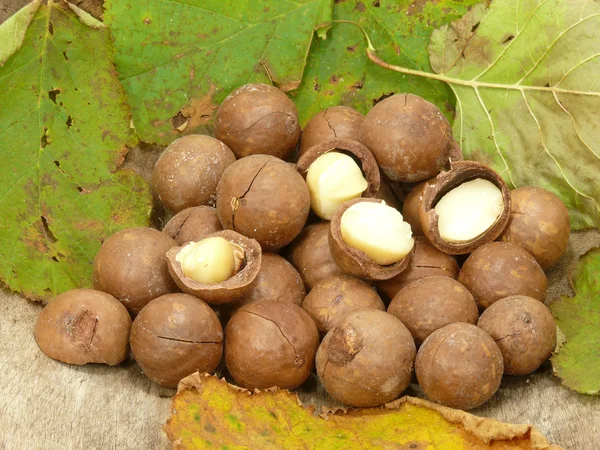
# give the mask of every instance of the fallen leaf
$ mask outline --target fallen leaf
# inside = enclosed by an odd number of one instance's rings
[[[442,27],[432,34],[430,48],[432,68],[439,74],[430,78],[446,82],[452,87],[457,99],[457,115],[454,125],[454,132],[466,158],[482,161],[499,171],[512,188],[524,186],[539,186],[557,194],[569,208],[573,230],[600,226],[600,116],[596,113],[600,108],[600,3],[588,0],[546,0],[522,2],[511,0],[495,0],[488,4],[479,4],[457,22]]]
[[[308,52],[316,28],[321,33],[330,25],[332,0],[267,1],[239,2],[231,0],[151,0],[144,2],[129,0],[108,0],[105,4],[105,21],[111,28],[115,43],[115,59],[120,78],[127,92],[137,133],[144,142],[168,144],[181,133],[206,132],[204,125],[212,122],[212,116],[217,107],[232,90],[243,84],[253,82],[273,83],[285,91],[297,88],[301,81]]]
[[[302,126],[322,109],[336,105],[345,105],[353,107],[366,114],[376,102],[396,93],[410,92],[419,95],[435,103],[451,118],[454,112],[454,99],[450,88],[442,82],[399,75],[372,64],[365,54],[365,42],[360,30],[348,23],[335,23],[326,40],[314,40],[311,47],[302,83],[292,98],[297,105]],[[333,10],[334,20],[347,20],[360,24],[372,38],[382,58],[391,63],[418,70],[431,71],[427,49],[431,33],[435,28],[460,18],[476,0],[457,2],[451,0],[429,1],[387,0],[375,1],[336,1]]]
[[[571,283],[576,295],[572,297],[564,297],[550,306],[560,331],[559,350],[551,359],[555,374],[562,379],[564,385],[576,391],[587,394],[600,394],[600,249],[596,248],[582,256],[570,274]]]
[[[0,279],[10,288],[29,298],[44,301],[70,288],[90,286],[94,257],[104,238],[121,228],[147,225],[152,202],[147,183],[132,171],[117,171],[129,146],[138,142],[129,126],[130,120],[125,94],[115,75],[109,31],[100,22],[83,12],[78,16],[64,3],[50,3],[39,6],[24,35],[21,48],[11,56],[0,69],[2,113],[0,117],[0,218]],[[81,17],[98,28],[91,28],[83,23]]]
[[[231,385],[213,376],[195,373],[182,381],[172,403],[172,414],[165,427],[166,432],[175,449],[312,449],[394,449],[441,450],[472,449],[501,450],[516,449],[561,450],[558,446],[549,445],[544,437],[529,425],[514,425],[502,423],[438,405],[417,398],[405,397],[379,408],[337,410],[315,415],[312,407],[303,407],[296,395],[288,391],[275,389],[251,392]]]

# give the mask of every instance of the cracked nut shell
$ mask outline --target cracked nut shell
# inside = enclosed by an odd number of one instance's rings
[[[417,236],[413,238],[415,242],[414,248],[414,252],[406,269],[399,274],[387,280],[378,281],[376,284],[378,291],[388,300],[393,299],[396,294],[403,288],[414,281],[428,277],[435,276],[443,276],[457,279],[459,272],[459,267],[455,257],[444,253],[438,250],[433,246],[429,242],[424,236]]]
[[[533,187],[523,187],[511,191],[510,195],[512,204],[509,222],[500,236],[500,240],[520,245],[532,255],[545,271],[555,265],[567,249],[570,235],[570,222],[568,210],[562,201],[555,195],[541,188]]]
[[[223,229],[218,217],[216,208],[205,206],[197,206],[184,209],[170,219],[165,225],[162,231],[174,240],[180,246],[190,241],[197,242],[203,239],[209,235],[222,230]]]
[[[226,170],[218,186],[217,209],[219,218],[224,228],[233,230],[258,241],[265,251],[274,251],[288,244],[301,232],[310,211],[310,197],[307,185],[300,174],[295,170],[294,166],[274,157],[266,155],[253,155],[237,161]]]
[[[385,307],[381,299],[371,284],[357,278],[347,275],[337,275],[325,279],[316,284],[304,300],[302,306],[315,322],[319,331],[324,334],[339,324],[347,315],[356,310],[370,308],[384,311]]]
[[[231,92],[218,108],[214,124],[216,138],[222,141],[240,158],[256,154],[266,154],[286,160],[295,149],[301,134],[296,107],[293,102],[278,88],[264,84],[247,84]]]
[[[34,334],[37,345],[48,357],[65,363],[80,365],[91,363],[118,364],[126,358],[131,321],[129,314],[124,306],[112,296],[100,291],[89,289],[73,289],[56,296],[41,312],[36,322]]]
[[[329,244],[332,255],[337,265],[345,272],[356,277],[372,281],[389,279],[397,275],[407,268],[414,252],[414,246],[410,253],[399,261],[393,264],[384,266],[376,263],[368,257],[365,253],[346,244],[341,235],[340,226],[342,216],[345,211],[353,205],[360,202],[368,202],[379,203],[380,199],[358,198],[346,202],[339,207],[330,223],[330,227]]]
[[[331,276],[344,274],[336,263],[331,253],[329,246],[329,236],[330,222],[319,222],[305,227],[295,241],[290,245],[287,257],[297,270],[303,280],[306,290],[310,291],[318,282]]]
[[[277,387],[291,389],[298,387],[309,377],[319,342],[318,331],[313,321],[303,309],[290,303],[259,301],[245,305],[238,310],[229,321],[226,328],[225,360],[229,372],[238,385],[249,389]]]
[[[167,251],[176,245],[175,241],[163,233],[151,228],[129,228],[117,232],[104,241],[94,261],[93,280],[94,288],[110,294],[122,302],[131,314],[136,314],[149,302],[155,298],[168,293],[178,292],[178,287],[169,274],[166,256]]]
[[[502,353],[504,364],[504,373],[511,375],[524,375],[535,371],[542,363],[548,359],[555,348],[557,339],[556,326],[552,314],[543,303],[533,298],[525,296],[511,296],[498,301],[485,310],[479,319],[478,326],[488,333],[495,341]]]
[[[219,283],[200,283],[185,276],[180,263],[175,257],[184,246],[171,248],[166,254],[168,265],[168,269],[172,277],[183,292],[193,295],[212,305],[217,305],[236,302],[249,292],[261,266],[261,259],[262,251],[257,241],[230,230],[224,230],[210,235],[209,237],[221,237],[232,243],[241,247],[244,252],[244,258],[241,269],[229,279]]]
[[[187,294],[168,294],[155,299],[145,306],[134,320],[131,331],[131,347],[134,358],[149,379],[165,387],[176,388],[180,380],[197,371],[201,373],[214,371],[221,359],[223,348],[223,332],[222,327],[214,311],[202,300]]]
[[[438,108],[432,103],[412,94],[399,94],[390,97],[376,104],[367,114],[360,130],[360,140],[374,155],[381,169],[387,177],[394,181],[413,183],[433,177],[443,169],[449,160],[453,142],[451,126]]]
[[[542,269],[532,256],[521,247],[515,244],[500,242],[492,242],[479,248],[470,255],[464,263],[459,273],[458,279],[473,295],[480,309],[485,309],[502,298],[514,295],[525,295],[543,302],[545,297],[548,285],[546,276]]]
[[[408,387],[411,379],[416,350],[411,334],[401,321],[386,312],[372,309],[363,309],[351,313],[337,326],[328,332],[319,347],[316,358],[316,368],[320,381],[331,396],[348,405],[360,407],[378,406],[395,399]]]
[[[452,323],[463,322],[475,325],[479,317],[479,313],[476,302],[471,294],[464,286],[454,279],[443,276],[433,276],[414,281],[399,291],[390,304],[387,311],[399,319],[409,330],[418,346],[430,335],[437,330]]]
[[[455,323],[444,327],[431,334],[422,344],[416,358],[416,374],[419,384],[428,398],[434,401],[453,408],[467,410],[472,409],[484,403],[492,397],[500,385],[503,373],[503,362],[500,350],[494,341],[486,332],[474,325],[465,323]]]
[[[301,135],[299,155],[303,155],[307,150],[313,146],[332,139],[349,139],[358,141],[360,137],[360,127],[364,120],[364,116],[354,109],[346,106],[334,106],[326,109],[315,115],[306,125]]]
[[[497,173],[484,164],[472,161],[457,161],[452,163],[451,170],[440,173],[435,179],[428,182],[423,186],[422,198],[419,204],[419,217],[424,234],[434,246],[444,253],[457,255],[470,253],[482,245],[495,240],[502,232],[508,222],[511,208],[510,194],[507,185]],[[483,179],[492,183],[501,191],[503,200],[503,211],[493,224],[481,235],[469,241],[457,243],[448,242],[440,234],[438,228],[438,216],[434,209],[439,200],[447,193],[461,184],[474,179]]]
[[[359,166],[369,185],[362,195],[364,197],[374,197],[380,189],[381,182],[379,168],[375,159],[371,153],[364,145],[359,142],[348,139],[341,139],[337,138],[316,144],[306,151],[299,159],[297,165],[297,170],[305,177],[312,163],[322,155],[334,151],[349,154],[360,162]]]

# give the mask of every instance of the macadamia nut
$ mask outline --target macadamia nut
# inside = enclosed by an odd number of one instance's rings
[[[312,209],[318,216],[326,220],[330,220],[339,206],[346,201],[360,197],[369,185],[358,165],[351,157],[339,152],[329,152],[318,157],[309,167],[306,180],[310,193]]]
[[[183,247],[176,257],[176,260],[180,263],[185,276],[198,282],[205,283],[218,283],[227,280],[237,272],[244,258],[243,251],[240,247],[219,236],[214,236],[202,240],[196,243],[191,243]]]

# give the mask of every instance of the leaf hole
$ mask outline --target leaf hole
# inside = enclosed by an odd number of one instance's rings
[[[56,160],[54,160],[53,163],[54,163],[56,167],[60,169],[60,162]]]
[[[42,136],[41,137],[40,144],[42,148],[45,148],[48,144],[49,146],[48,131],[48,130],[45,126],[44,128],[44,132]]]
[[[355,52],[356,48],[356,45],[351,45],[353,46],[349,46],[345,49],[347,49],[347,51],[352,53]]]
[[[55,236],[51,230],[49,226],[49,224],[45,216],[40,216],[40,218],[42,222],[42,224],[46,237],[53,243],[57,242],[57,240]]]
[[[48,95],[51,101],[55,104],[56,104],[56,99],[59,94],[60,94],[61,90],[57,88],[58,89],[55,89],[48,91]]]
[[[52,258],[51,258],[53,261],[58,263],[59,261],[57,257],[56,256],[52,256]]]
[[[549,83],[545,83],[545,85],[543,85],[547,88],[548,88],[550,87]]]
[[[52,21],[50,21],[48,25],[48,33],[49,31],[50,35],[53,35],[54,34],[54,30]]]
[[[66,121],[66,124],[68,128],[71,128],[73,121],[72,122],[72,117],[69,115]]]
[[[353,88],[357,90],[361,90],[362,89],[364,85],[364,81],[361,80],[353,84],[352,87]]]
[[[80,186],[76,186],[76,190],[77,189],[79,193],[82,193],[83,192],[83,188]]]
[[[374,7],[379,8],[380,6],[380,2],[381,1],[377,0],[373,2],[372,5]]]
[[[320,85],[317,83],[315,83],[314,86],[314,91],[319,92],[320,92]]]
[[[502,42],[502,44],[505,44],[511,41],[515,38],[515,36],[511,34],[512,35],[508,35]]]
[[[66,50],[62,52],[63,56],[66,61],[70,60],[69,59],[66,53]]]
[[[378,103],[396,94],[393,91],[389,93],[383,93],[379,98],[373,99],[373,106],[374,106]]]
[[[47,287],[48,288],[44,288],[43,291],[43,292],[47,293],[51,293],[51,289]]]
[[[479,22],[478,22],[474,24],[471,29],[471,33],[474,33],[477,29],[480,24]]]
[[[183,131],[187,128],[187,124],[190,118],[186,118],[180,110],[176,115],[171,118],[171,124],[174,130]]]

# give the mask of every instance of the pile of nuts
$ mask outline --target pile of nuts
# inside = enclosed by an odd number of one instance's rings
[[[377,406],[397,398],[408,386],[414,373],[427,397],[454,408],[473,409],[493,397],[504,375],[524,375],[537,369],[556,348],[556,326],[543,302],[548,284],[544,270],[553,266],[565,251],[571,234],[567,209],[555,195],[543,189],[524,187],[510,191],[500,176],[484,164],[463,160],[449,123],[435,105],[412,94],[395,95],[377,103],[366,116],[341,105],[318,113],[301,132],[295,106],[283,92],[269,85],[245,85],[231,93],[217,110],[214,137],[195,135],[181,137],[168,146],[155,165],[152,183],[155,195],[174,215],[161,231],[149,228],[123,229],[105,240],[94,262],[93,289],[77,289],[60,294],[42,310],[35,328],[35,340],[46,355],[69,364],[102,363],[116,365],[128,356],[128,348],[148,379],[173,389],[182,378],[196,371],[213,373],[224,355],[226,369],[237,384],[250,389],[276,387],[295,389],[307,380],[315,366],[320,381],[332,397],[351,406]]]

